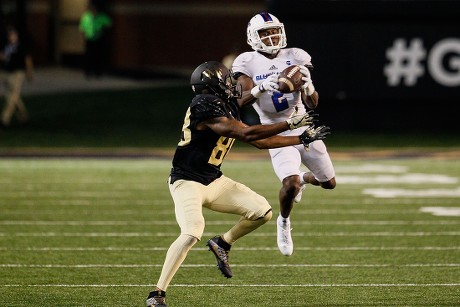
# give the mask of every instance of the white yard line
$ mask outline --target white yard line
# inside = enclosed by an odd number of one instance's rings
[[[390,284],[173,284],[169,287],[188,287],[192,288],[199,287],[269,287],[456,287],[460,286],[460,283],[440,283],[420,284],[416,283],[400,284]],[[121,287],[152,287],[152,284],[78,284],[31,284],[27,285],[19,284],[6,284],[4,285],[0,285],[0,287],[49,287],[88,288],[98,288]]]
[[[17,232],[13,233],[1,232],[0,237],[62,237],[174,237],[178,236],[178,232],[156,232],[158,233],[150,232],[69,232]],[[436,236],[460,236],[460,231],[440,231],[438,232],[296,232],[292,233],[292,236],[297,237],[347,237],[351,236],[356,237],[380,237],[384,236],[393,237],[413,237]],[[273,233],[259,233],[261,232],[252,234],[253,237],[273,237]],[[215,233],[206,232],[202,234],[204,237],[216,235]]]
[[[386,189],[382,188],[368,189],[364,189],[362,193],[366,195],[370,195],[377,198],[441,198],[439,197],[448,198],[460,198],[460,186],[455,188],[433,189]]]
[[[433,246],[411,247],[364,247],[360,246],[352,247],[300,247],[296,246],[296,250],[309,251],[439,251],[460,250],[460,246]],[[167,251],[169,247],[148,247],[144,248],[102,247],[37,247],[15,248],[0,247],[0,251],[31,251],[36,252],[59,251],[65,252],[70,251],[74,252],[81,251],[107,251],[122,252],[126,251],[130,252],[137,251]],[[233,247],[232,251],[277,251],[278,247],[254,247],[250,248],[242,247]],[[208,251],[208,248],[193,247],[192,251]]]
[[[344,268],[391,268],[414,267],[420,268],[425,267],[460,267],[460,263],[434,263],[432,264],[358,264],[232,264],[232,267],[247,267],[252,268],[256,267],[267,268],[267,267],[274,268],[287,268],[285,267],[298,268],[304,267],[311,268],[323,267]],[[0,268],[139,268],[160,267],[164,264],[76,264],[72,265],[60,264],[0,264]],[[182,264],[181,267],[193,268],[200,267],[215,267],[215,264]]]
[[[0,221],[0,225],[18,225],[53,226],[133,226],[170,225],[177,225],[177,222],[172,220],[168,221],[90,221],[54,221],[36,220],[32,221],[22,220],[9,220],[5,221]],[[365,220],[327,221],[297,221],[293,220],[292,224],[299,225],[351,225],[349,226],[362,225],[376,226],[383,225],[460,225],[460,221],[445,220],[427,221],[424,220],[406,221],[401,220],[395,221]],[[206,225],[232,225],[236,223],[233,221],[213,220],[206,222]],[[422,212],[429,212],[429,210],[422,210]]]
[[[420,214],[419,209],[381,209],[377,208],[367,209],[303,209],[300,207],[295,210],[295,215],[339,215],[343,214],[348,215],[386,215],[411,215]],[[56,215],[57,213],[62,214],[68,212],[67,205],[62,205],[64,208],[54,209],[37,209],[37,214],[44,215]],[[9,213],[13,213],[16,215],[23,214],[30,215],[31,211],[30,209],[20,210],[17,206],[16,202],[13,209],[1,209],[4,214]],[[171,206],[171,209],[155,209],[155,215],[169,215],[174,216],[174,209],[171,201],[168,205]],[[117,216],[123,216],[127,214],[138,214],[139,210],[132,210],[128,209],[122,210],[116,209]],[[92,201],[87,201],[85,205],[94,207],[107,206],[103,204],[96,204]],[[107,210],[105,211],[98,212],[99,216],[106,214],[109,215],[114,215],[114,212]],[[133,203],[125,203],[122,205],[128,205],[132,207],[138,205],[134,200]],[[207,213],[212,214],[221,215],[221,213],[206,210]],[[41,205],[37,203],[34,205],[38,206]],[[333,204],[338,204],[335,200]],[[370,204],[367,200],[365,204]],[[139,204],[143,206],[148,204]],[[379,205],[379,202],[375,203]],[[0,204],[1,207],[4,204]]]

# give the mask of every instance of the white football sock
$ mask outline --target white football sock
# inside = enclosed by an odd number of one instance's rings
[[[290,217],[285,218],[281,216],[281,215],[280,213],[277,219],[278,224],[289,224],[290,226]]]
[[[304,174],[306,174],[306,172],[302,172],[299,174],[300,178],[300,184],[302,185],[307,183],[304,181]]]

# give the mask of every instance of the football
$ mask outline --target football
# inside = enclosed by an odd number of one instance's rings
[[[291,65],[282,71],[279,75],[278,82],[279,88],[278,90],[283,93],[290,93],[299,90],[303,83],[302,79],[303,75],[300,72],[300,67],[297,65]]]

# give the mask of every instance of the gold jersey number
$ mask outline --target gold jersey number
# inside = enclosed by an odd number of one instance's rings
[[[219,166],[222,162],[228,152],[231,148],[235,140],[235,139],[227,137],[221,136],[217,142],[209,158],[208,163],[213,164],[211,165]],[[189,129],[190,121],[190,117],[191,113],[189,108],[186,113],[182,130],[182,135],[181,139],[178,144],[178,146],[185,146],[189,144],[191,140],[191,130]]]
[[[235,140],[235,139],[227,137],[221,136],[218,141],[211,154],[210,159],[209,157],[208,163],[218,166],[220,165],[228,152],[231,148]]]

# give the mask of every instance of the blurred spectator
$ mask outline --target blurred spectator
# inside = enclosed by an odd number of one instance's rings
[[[106,13],[101,10],[99,6],[91,2],[90,2],[86,11],[81,15],[79,28],[84,37],[85,42],[84,70],[87,77],[100,77],[105,69],[105,63],[106,59],[105,50],[106,43],[105,41],[107,29],[111,27],[112,21],[110,17]]]
[[[32,80],[33,76],[33,63],[32,58],[28,53],[25,46],[22,41],[16,28],[9,26],[7,29],[7,38],[6,43],[0,54],[1,69],[0,74],[0,81],[3,86],[5,95],[5,103],[1,117],[1,125],[6,128],[10,125],[13,115],[16,115],[19,122],[22,123],[26,123],[29,119],[28,113],[21,97],[21,91],[23,83],[26,77],[28,80]]]

